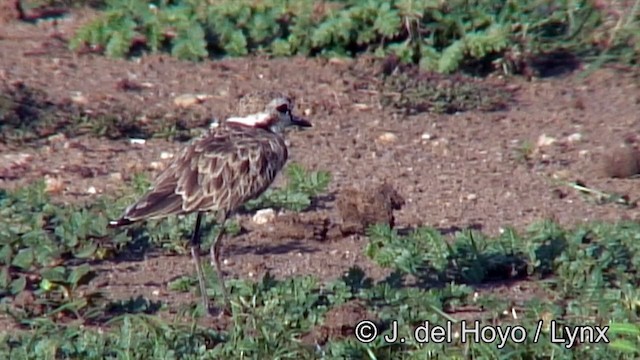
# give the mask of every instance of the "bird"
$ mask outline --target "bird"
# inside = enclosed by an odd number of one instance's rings
[[[200,256],[200,226],[206,214],[214,214],[219,230],[210,247],[211,266],[215,267],[224,302],[222,313],[231,313],[231,306],[220,265],[221,240],[225,233],[225,222],[245,203],[260,196],[273,182],[288,159],[288,150],[284,137],[285,129],[292,126],[307,128],[314,126],[310,121],[293,114],[293,101],[289,96],[279,95],[272,98],[263,111],[242,117],[229,117],[217,127],[212,127],[203,135],[184,147],[168,166],[157,176],[148,190],[136,201],[127,207],[118,219],[109,222],[109,228],[123,227],[144,220],[156,220],[175,215],[197,214],[195,225],[190,241],[191,256],[195,263],[202,303],[206,312],[211,313]]]

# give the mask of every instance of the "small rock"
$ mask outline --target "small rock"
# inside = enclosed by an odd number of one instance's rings
[[[258,210],[252,219],[254,223],[261,225],[271,222],[275,219],[276,215],[274,210],[270,208],[266,208],[268,209],[264,209]]]
[[[351,106],[356,110],[361,111],[367,111],[372,109],[372,107],[370,105],[362,103],[356,103]]]
[[[353,62],[352,59],[343,57],[333,57],[329,59],[328,62],[333,65],[344,65],[349,64]]]
[[[211,95],[203,94],[184,94],[174,98],[174,105],[181,107],[189,107],[203,102],[208,99],[212,97]]]
[[[168,159],[173,158],[174,154],[170,152],[163,151],[160,155],[160,158],[164,160]]]
[[[72,102],[81,105],[85,105],[89,103],[89,100],[80,92],[76,92],[78,93],[73,94],[70,98]]]
[[[153,170],[163,170],[165,167],[164,163],[156,161],[153,161],[149,163],[149,168]]]
[[[59,134],[56,134],[49,136],[47,140],[51,144],[59,143],[64,141],[67,139],[65,134],[61,133],[57,133]]]
[[[471,193],[466,196],[466,198],[467,200],[472,201],[477,200],[477,195],[473,193]]]
[[[389,132],[385,132],[378,137],[378,140],[383,143],[391,143],[397,141],[398,139],[397,135],[396,135],[393,133]]]
[[[582,134],[580,133],[576,133],[569,135],[566,139],[566,141],[569,143],[574,143],[580,141],[582,138]]]
[[[157,289],[156,289],[152,291],[152,295],[157,296],[161,295],[160,294],[160,291]]]
[[[232,266],[236,263],[232,260],[228,259],[224,259],[223,262],[224,265],[227,266]]]
[[[448,145],[449,141],[447,139],[444,138],[436,140],[431,143],[433,147],[444,146]]]
[[[559,170],[554,173],[553,173],[552,177],[557,180],[567,180],[571,177],[571,173],[567,170]]]
[[[556,139],[552,137],[547,136],[546,134],[541,134],[537,141],[537,148],[550,146],[556,142]]]
[[[426,132],[421,135],[421,139],[427,141],[432,139],[433,137],[432,135]]]
[[[309,116],[313,114],[313,112],[311,108],[306,108],[303,112],[303,113],[305,116]]]
[[[144,145],[146,144],[146,140],[144,139],[132,138],[131,140],[130,138],[130,143],[134,145]]]
[[[53,177],[49,175],[45,175],[44,182],[45,180],[45,190],[47,193],[54,194],[58,194],[62,192],[64,188],[64,185],[61,179],[57,177]]]
[[[96,188],[94,186],[90,186],[87,190],[87,193],[90,194],[96,194],[97,192]]]
[[[115,172],[110,174],[110,178],[115,181],[122,181],[123,179],[122,173],[118,172]]]

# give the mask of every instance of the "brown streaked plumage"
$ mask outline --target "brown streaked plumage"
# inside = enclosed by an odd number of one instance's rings
[[[200,224],[205,213],[215,212],[220,230],[210,248],[212,266],[215,266],[223,293],[226,311],[231,309],[219,261],[221,238],[224,233],[224,223],[229,216],[247,201],[258,197],[270,186],[288,159],[288,151],[283,136],[284,129],[292,125],[311,127],[309,122],[291,114],[292,103],[288,97],[277,97],[268,104],[264,112],[241,118],[229,118],[220,126],[213,129],[184,148],[166,169],[158,175],[150,189],[138,201],[126,208],[122,216],[117,220],[110,222],[110,227],[125,226],[140,220],[159,219],[173,215],[197,213],[196,225],[191,240],[191,251],[195,262],[203,304],[208,311],[209,307],[204,277],[200,262]]]

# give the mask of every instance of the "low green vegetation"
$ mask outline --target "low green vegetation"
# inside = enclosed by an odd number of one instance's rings
[[[135,192],[114,203],[104,199],[90,205],[58,205],[49,201],[42,184],[0,194],[0,303],[3,313],[26,330],[6,332],[0,338],[0,357],[15,359],[149,359],[276,358],[280,359],[351,358],[386,359],[422,358],[603,359],[634,359],[640,355],[638,271],[640,266],[640,225],[634,222],[585,224],[569,230],[549,221],[535,224],[522,233],[508,228],[494,239],[471,229],[447,236],[430,227],[401,232],[379,224],[369,228],[364,254],[391,274],[377,281],[355,266],[340,278],[325,283],[307,275],[277,280],[268,274],[257,282],[239,279],[229,281],[235,317],[226,328],[216,330],[194,324],[199,317],[197,295],[190,306],[181,309],[175,322],[159,315],[173,304],[141,298],[115,300],[94,286],[96,264],[143,252],[171,253],[184,248],[192,224],[189,216],[179,221],[169,219],[150,226],[141,225],[117,231],[106,230],[107,219],[114,218],[125,205],[149,185],[143,176],[134,178]],[[307,171],[294,163],[287,172],[287,187],[269,193],[252,205],[252,209],[266,204],[301,210],[311,205],[313,197],[327,190],[328,173]],[[525,342],[464,342],[457,336],[463,327],[472,328],[474,319],[485,325],[513,326],[527,334]],[[611,342],[594,344],[582,341],[567,349],[565,326],[611,326],[607,334]],[[410,335],[427,320],[432,326],[452,324],[452,343],[420,343]],[[379,328],[379,335],[369,344],[360,343],[353,334],[359,320],[369,320]],[[196,276],[187,274],[168,285],[172,291],[194,291]],[[395,326],[403,342],[385,343],[383,335],[391,335]],[[499,284],[509,284],[504,293],[489,290]],[[210,285],[211,296],[220,297],[218,286]]]
[[[523,65],[532,65],[538,55],[566,53],[596,59],[600,62],[613,60],[636,64],[640,47],[640,23],[637,1],[632,9],[627,9],[616,25],[607,5],[587,0],[550,2],[542,0],[533,1],[463,0],[446,1],[380,0],[336,1],[241,0],[208,2],[195,0],[161,1],[150,3],[137,0],[108,0],[104,13],[96,20],[80,29],[71,43],[73,49],[88,48],[116,57],[135,55],[143,51],[157,52],[166,51],[181,59],[195,60],[218,56],[243,56],[254,53],[264,53],[279,56],[301,55],[350,56],[365,52],[381,55],[395,54],[405,62],[419,64],[422,69],[446,73],[467,68],[493,67],[509,73],[523,71]]]
[[[18,321],[28,321],[34,317],[69,317],[89,322],[104,317],[103,311],[110,306],[98,291],[87,291],[86,286],[96,275],[89,264],[104,261],[112,261],[123,255],[131,258],[140,257],[146,252],[157,250],[172,253],[186,253],[187,240],[193,230],[195,216],[173,217],[160,221],[155,221],[149,226],[141,224],[113,231],[107,229],[108,221],[117,217],[123,209],[147,188],[149,183],[143,175],[136,175],[132,182],[134,192],[113,202],[103,198],[88,206],[56,204],[50,201],[43,182],[12,192],[0,190],[0,288],[0,304]],[[286,168],[287,186],[271,190],[252,203],[252,208],[278,205],[283,208],[301,211],[311,205],[311,198],[324,191],[329,183],[328,173],[321,171],[309,171],[294,163]],[[232,235],[240,230],[237,222],[231,222],[228,226]],[[213,236],[206,236],[209,242]]]

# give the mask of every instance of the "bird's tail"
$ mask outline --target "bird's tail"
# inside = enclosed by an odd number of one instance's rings
[[[126,209],[119,219],[115,220],[109,222],[108,227],[113,228],[124,226],[143,220],[159,219],[171,215],[181,214],[182,210],[182,200],[181,196],[176,194],[172,189],[164,190],[153,189],[136,202]]]
[[[115,228],[123,226],[129,225],[135,222],[124,217],[118,218],[120,219],[110,221],[107,226],[109,228]]]

